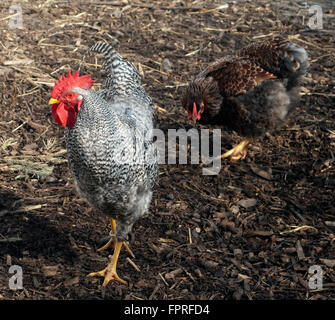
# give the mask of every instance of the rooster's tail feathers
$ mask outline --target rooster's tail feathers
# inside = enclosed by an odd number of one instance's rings
[[[104,69],[108,72],[112,73],[114,77],[125,75],[125,74],[130,75],[134,78],[141,79],[138,71],[132,63],[124,60],[122,56],[116,51],[113,45],[105,42],[96,42],[89,50],[90,52],[94,52],[103,54],[105,58],[105,61],[102,67]]]

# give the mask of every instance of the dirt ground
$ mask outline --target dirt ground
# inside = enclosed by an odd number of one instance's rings
[[[284,299],[335,299],[335,220],[334,216],[335,158],[335,111],[334,107],[335,51],[334,44],[335,8],[323,8],[323,29],[315,31],[309,27],[308,7],[305,2],[229,1],[99,1],[39,1],[19,1],[23,13],[22,28],[13,28],[13,11],[9,11],[12,1],[1,1],[0,74],[1,113],[0,120],[0,299]],[[81,65],[81,73],[92,73],[97,85],[102,82],[101,57],[82,60],[85,51],[98,40],[113,41],[122,56],[133,62],[142,74],[145,88],[156,104],[159,124],[163,130],[191,127],[180,104],[180,95],[185,85],[210,62],[252,41],[268,37],[273,34],[283,34],[309,51],[311,67],[307,76],[301,103],[287,125],[278,132],[252,144],[245,160],[237,162],[223,161],[219,175],[204,176],[200,165],[161,165],[159,180],[149,214],[134,226],[131,245],[136,257],[130,259],[125,251],[120,254],[118,274],[128,282],[128,286],[112,282],[103,290],[101,278],[89,278],[86,274],[104,268],[112,251],[96,252],[102,238],[109,234],[108,219],[92,209],[76,195],[68,168],[62,128],[53,121],[48,103],[53,82],[70,67],[75,70]],[[21,265],[23,273],[23,290],[11,290],[8,286],[10,265]],[[323,272],[323,288],[314,290],[309,287],[309,267],[319,265]],[[228,148],[242,140],[236,133],[222,130],[222,148]]]

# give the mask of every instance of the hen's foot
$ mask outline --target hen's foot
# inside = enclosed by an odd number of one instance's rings
[[[230,150],[221,155],[220,158],[225,158],[229,157],[232,159],[230,160],[236,161],[242,159],[242,160],[245,159],[247,152],[247,148],[250,143],[251,143],[251,139],[245,139],[233,148]]]
[[[111,218],[111,222],[110,220],[112,230],[110,235],[111,237],[107,243],[103,246],[101,248],[97,249],[97,252],[100,252],[107,249],[113,245],[114,249],[116,240],[115,236],[116,232],[116,220]],[[126,242],[122,242],[124,247],[129,254],[134,258],[136,258]]]
[[[120,251],[122,247],[124,244],[123,242],[119,242],[114,237],[115,241],[115,244],[114,253],[109,263],[106,268],[98,272],[93,272],[87,275],[91,277],[95,276],[99,276],[104,277],[103,287],[104,286],[106,286],[109,282],[109,281],[113,280],[117,281],[122,284],[127,284],[127,282],[119,277],[116,271],[117,264],[119,256]]]

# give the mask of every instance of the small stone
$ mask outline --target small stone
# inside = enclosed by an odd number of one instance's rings
[[[233,214],[238,214],[239,212],[239,207],[235,205],[231,207],[230,210]]]
[[[167,72],[165,73],[170,73],[172,70],[172,64],[169,59],[165,58],[162,62],[161,67],[162,65],[162,71]]]
[[[321,257],[320,261],[327,266],[332,268],[335,267],[335,259],[322,259]]]
[[[239,205],[245,208],[249,208],[255,206],[257,204],[257,200],[253,198],[248,198],[250,199],[243,199],[238,202],[238,206]]]
[[[45,182],[50,183],[56,182],[57,180],[58,179],[53,176],[47,176],[45,180]]]
[[[6,259],[6,264],[9,266],[13,265],[12,264],[12,260],[11,256],[7,254]]]
[[[170,200],[174,200],[174,195],[171,193],[170,193],[166,195],[166,198]]]
[[[55,276],[57,273],[58,269],[58,265],[52,266],[46,266],[46,265],[42,267],[42,269],[44,276]]]
[[[68,279],[64,281],[64,285],[65,287],[69,287],[78,284],[80,279],[79,278],[77,275],[76,277]]]
[[[234,250],[234,256],[238,258],[241,258],[243,254],[241,249],[237,248],[235,249]]]
[[[226,212],[224,211],[219,211],[221,212],[217,212],[213,214],[214,218],[221,220],[222,219],[226,217]]]

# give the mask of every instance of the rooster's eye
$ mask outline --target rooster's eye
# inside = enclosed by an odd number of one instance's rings
[[[70,93],[66,95],[67,100],[68,99],[72,99],[74,95],[71,93]]]

